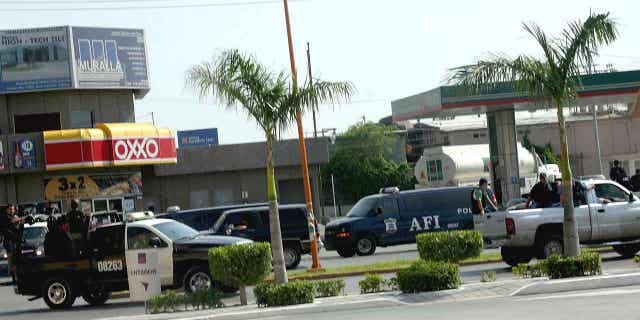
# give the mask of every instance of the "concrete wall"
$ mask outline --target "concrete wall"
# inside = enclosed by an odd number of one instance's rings
[[[71,111],[93,111],[94,123],[107,122],[135,122],[134,105],[134,97],[132,91],[128,90],[63,90],[46,92],[0,95],[0,134],[14,134],[14,115],[20,115],[42,113],[51,113],[60,112],[61,129],[71,128]]]

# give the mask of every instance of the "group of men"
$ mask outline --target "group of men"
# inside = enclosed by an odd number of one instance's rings
[[[640,169],[636,169],[635,175],[631,177],[628,176],[624,168],[620,166],[620,162],[614,159],[613,166],[610,170],[610,174],[609,175],[611,180],[615,181],[624,186],[628,189],[635,192],[640,191]]]

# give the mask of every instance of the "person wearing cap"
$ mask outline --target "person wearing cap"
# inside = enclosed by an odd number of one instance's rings
[[[627,178],[627,174],[624,169],[624,168],[620,167],[620,163],[618,159],[613,161],[613,166],[610,170],[610,179],[621,184],[623,184],[625,178]]]
[[[534,185],[531,190],[530,194],[526,203],[526,208],[532,208],[532,203],[534,208],[547,208],[553,206],[553,201],[555,197],[555,193],[551,185],[547,181],[545,173],[539,173],[539,182]]]
[[[493,208],[496,212],[498,209],[496,205],[488,194],[488,180],[482,177],[479,181],[479,186],[473,190],[472,197],[472,213],[475,214],[485,215],[486,210],[489,206]]]

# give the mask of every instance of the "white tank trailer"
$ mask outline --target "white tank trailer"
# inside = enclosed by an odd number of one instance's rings
[[[491,180],[491,168],[489,147],[488,143],[481,145],[470,145],[446,146],[424,149],[422,156],[416,164],[414,173],[418,183],[415,188],[430,188],[452,186],[471,186],[476,185],[481,177]],[[524,195],[529,192],[531,187],[535,184],[539,173],[544,172],[552,179],[560,176],[558,165],[544,165],[537,155],[527,150],[518,142],[519,173],[522,183],[521,191]]]

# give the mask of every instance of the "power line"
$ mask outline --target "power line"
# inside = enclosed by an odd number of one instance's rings
[[[113,10],[117,11],[126,10],[137,10],[160,9],[194,8],[221,7],[251,6],[260,5],[265,5],[280,4],[282,1],[274,0],[265,0],[259,1],[248,1],[226,2],[210,3],[188,4],[164,5],[132,6],[112,6],[90,7],[85,7],[47,8],[0,8],[0,12],[55,12],[88,11],[106,11]],[[311,0],[290,0],[293,2],[305,2]],[[91,1],[98,4],[101,1]],[[107,0],[103,0],[105,4]],[[46,2],[50,4],[52,2]]]

